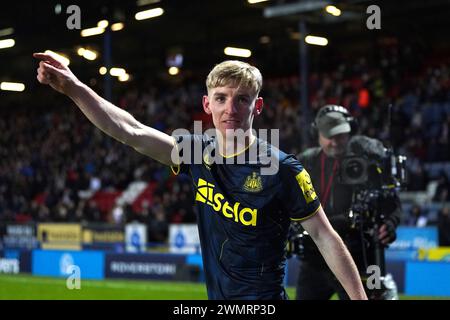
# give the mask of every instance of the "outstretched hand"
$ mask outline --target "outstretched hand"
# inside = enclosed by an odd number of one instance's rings
[[[67,95],[72,85],[76,83],[78,80],[68,67],[63,64],[57,60],[53,54],[49,53],[34,53],[32,56],[40,60],[39,64],[39,68],[37,70],[37,78],[40,83],[50,85],[54,89],[59,92]]]

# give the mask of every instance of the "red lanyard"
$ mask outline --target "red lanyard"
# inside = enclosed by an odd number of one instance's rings
[[[330,192],[331,187],[334,177],[336,171],[338,166],[338,162],[337,159],[334,159],[332,173],[329,179],[325,189],[324,190],[325,184],[325,154],[326,153],[322,152],[321,157],[321,196],[322,194],[321,203],[324,209],[325,208],[327,203]]]

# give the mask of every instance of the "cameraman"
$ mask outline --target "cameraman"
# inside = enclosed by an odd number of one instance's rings
[[[345,242],[357,265],[361,275],[365,275],[367,266],[376,263],[369,255],[364,255],[362,247],[365,243],[361,239],[361,235],[357,228],[352,228],[348,215],[352,202],[353,186],[341,184],[338,177],[341,160],[346,154],[351,135],[356,129],[356,122],[343,106],[327,105],[320,109],[313,124],[320,147],[310,148],[297,156],[311,176],[316,191],[328,217],[332,225]],[[304,250],[300,257],[300,269],[296,291],[296,300],[328,300],[336,291],[341,299],[348,299],[347,295],[333,275],[313,243],[308,236],[303,236],[303,246]],[[380,211],[384,214],[385,218],[378,230],[378,238],[382,246],[386,246],[395,240],[396,235],[395,230],[400,220],[401,210],[399,199],[395,196],[381,199]]]

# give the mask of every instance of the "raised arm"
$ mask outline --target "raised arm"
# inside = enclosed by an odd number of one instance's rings
[[[302,226],[311,236],[328,265],[342,285],[351,299],[354,300],[368,300],[365,292],[356,266],[348,250],[340,237],[332,227],[327,218],[322,208],[320,208],[318,212],[312,217],[302,222]]]
[[[139,152],[148,156],[166,165],[173,165],[171,158],[171,152],[174,145],[174,139],[170,136],[162,132],[147,126],[136,120],[132,115],[102,98],[90,88],[77,79],[68,67],[62,64],[50,54],[40,53],[36,53],[32,56],[40,60],[37,78],[40,83],[49,85],[57,91],[66,95],[73,100],[80,109],[93,124],[107,134],[119,141],[132,147]]]

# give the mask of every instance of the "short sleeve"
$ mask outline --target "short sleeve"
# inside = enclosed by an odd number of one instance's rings
[[[290,155],[282,161],[281,168],[282,189],[281,199],[289,213],[291,220],[300,221],[307,219],[317,213],[320,207],[320,202],[313,186],[313,183],[307,171],[294,156]]]
[[[172,138],[175,139],[175,143],[173,151],[180,161],[179,165],[171,166],[171,169],[174,174],[177,175],[181,173],[188,173],[191,165],[196,164],[201,164],[204,145],[203,140],[203,136],[199,135],[185,134],[187,135],[172,135]]]

